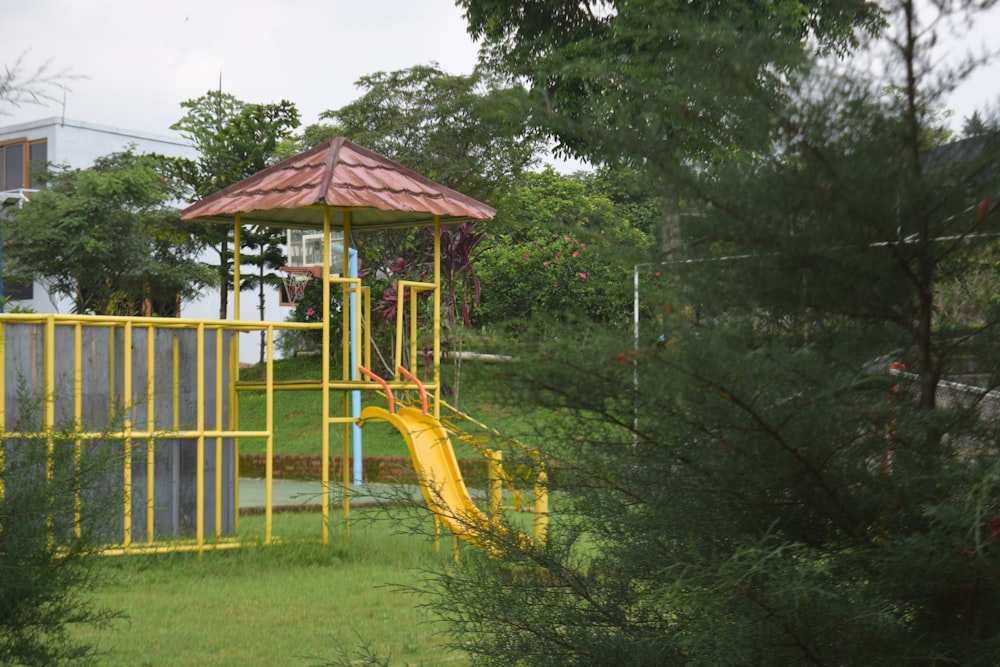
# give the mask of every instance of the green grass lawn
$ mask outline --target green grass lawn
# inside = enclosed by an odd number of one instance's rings
[[[397,535],[387,521],[373,519],[375,510],[356,509],[352,512],[351,535],[346,541],[335,512],[329,547],[317,543],[319,515],[312,513],[275,514],[273,533],[282,539],[279,544],[210,552],[108,557],[99,565],[108,576],[106,584],[93,593],[99,605],[123,611],[128,617],[107,629],[78,628],[79,636],[105,652],[99,663],[111,667],[292,665],[315,666],[346,655],[356,664],[365,664],[360,647],[367,646],[382,658],[391,656],[390,665],[467,665],[466,657],[442,649],[444,628],[408,589],[420,588],[430,570],[449,566],[452,556],[452,537],[445,534],[439,551],[426,539],[413,534]],[[319,392],[289,391],[276,394],[276,452],[319,453]],[[464,385],[462,408],[484,423],[501,427],[530,428],[532,416],[504,411],[494,399],[493,386],[481,381]],[[365,456],[407,455],[403,438],[385,423],[365,426]],[[315,358],[286,360],[275,365],[278,376],[288,379],[320,374]],[[240,396],[243,427],[255,428],[263,424],[263,398],[247,393]],[[252,542],[263,534],[263,517],[243,516],[239,532]],[[531,515],[511,513],[530,535]],[[462,547],[467,559],[481,556],[469,546]],[[479,456],[469,448],[462,448],[460,455]],[[250,442],[242,441],[242,451],[252,451]],[[336,437],[331,440],[335,452],[339,442]]]
[[[204,553],[200,561],[196,554],[109,557],[101,563],[109,581],[94,595],[100,604],[125,611],[128,617],[106,630],[78,629],[79,635],[106,652],[99,663],[111,667],[139,666],[162,667],[179,666],[318,665],[347,653],[358,660],[358,648],[367,643],[380,657],[392,656],[391,665],[466,665],[464,658],[441,649],[440,626],[428,610],[419,607],[420,599],[399,587],[419,586],[427,569],[447,566],[451,558],[451,538],[446,536],[438,553],[429,542],[417,536],[395,534],[385,521],[364,521],[365,511],[356,510],[348,544],[337,534],[329,547],[303,542]],[[316,514],[285,514],[276,516],[276,533],[292,539],[297,535],[315,537]],[[259,535],[261,518],[243,517],[242,531]]]

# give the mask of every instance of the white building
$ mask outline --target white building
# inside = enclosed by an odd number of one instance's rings
[[[155,153],[172,157],[197,158],[196,149],[179,136],[156,135],[56,117],[0,127],[0,206],[16,206],[29,197],[32,189],[31,163],[44,162],[76,168],[86,168],[92,165],[95,159],[134,146],[137,153]],[[67,313],[71,311],[72,303],[63,297],[51,294],[42,281],[8,294],[12,304],[24,306],[40,313]],[[184,302],[181,306],[181,317],[218,319],[219,290],[213,287],[195,301]],[[268,320],[283,321],[289,311],[279,305],[279,293],[271,289],[266,306],[265,316]],[[259,336],[244,334],[240,347],[242,361],[257,361],[259,354]],[[254,320],[259,319],[256,294],[244,293],[241,297],[241,318]],[[230,295],[228,317],[232,318],[232,295]],[[208,254],[204,261],[213,263],[215,254]]]

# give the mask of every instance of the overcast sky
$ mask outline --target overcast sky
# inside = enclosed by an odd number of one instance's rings
[[[297,105],[304,124],[316,122],[321,111],[342,106],[358,97],[354,82],[363,75],[436,62],[446,71],[457,74],[472,72],[476,58],[476,46],[468,35],[462,13],[451,0],[63,0],[4,2],[2,60],[7,65],[29,48],[28,60],[35,66],[51,58],[55,69],[67,69],[89,78],[70,82],[64,110],[67,118],[163,135],[184,114],[179,103],[218,88],[221,74],[223,90],[247,102],[265,103],[289,100]],[[14,111],[2,124],[63,115],[62,105],[54,104],[44,108],[26,105]]]
[[[158,134],[169,134],[169,126],[182,116],[181,102],[217,88],[221,74],[223,90],[247,102],[275,102],[286,99],[297,104],[304,125],[316,122],[321,111],[337,108],[359,97],[354,82],[362,75],[434,62],[455,75],[471,72],[476,58],[476,46],[468,35],[462,13],[452,0],[71,0],[24,0],[4,2],[1,64],[9,66],[25,50],[28,65],[35,66],[51,58],[53,69],[68,69],[87,78],[69,82],[65,105],[25,106],[0,119],[2,125],[62,115],[72,119]],[[976,108],[996,103],[1000,89],[1000,65],[973,77],[951,101],[957,125]],[[954,54],[989,37],[995,47],[1000,41],[1000,9],[978,25],[975,36],[957,43]]]

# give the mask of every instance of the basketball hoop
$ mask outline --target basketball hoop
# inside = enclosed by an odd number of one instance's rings
[[[282,305],[294,306],[302,299],[307,287],[314,282],[315,276],[312,267],[302,267],[286,266],[281,269],[283,275],[282,278],[284,289]]]

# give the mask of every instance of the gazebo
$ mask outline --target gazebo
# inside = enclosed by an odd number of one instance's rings
[[[321,390],[323,426],[321,430],[323,541],[328,541],[330,443],[329,426],[338,422],[344,427],[343,476],[345,518],[350,512],[349,430],[359,417],[352,413],[348,393],[364,390],[418,389],[429,396],[434,418],[440,415],[441,229],[445,225],[467,221],[492,219],[496,210],[467,196],[432,181],[388,159],[343,138],[334,138],[278,163],[193,204],[182,212],[182,220],[234,225],[234,284],[240,284],[240,234],[245,225],[275,228],[321,230],[323,254],[321,280],[325,312],[320,323],[283,323],[275,327],[321,329],[322,379],[318,382],[275,383],[269,373],[265,383],[237,383],[267,392],[267,431],[273,434],[272,391],[286,389]],[[401,299],[407,289],[412,298],[420,291],[431,292],[433,315],[432,377],[421,379],[415,362],[408,368],[399,367],[399,350],[404,335],[402,313],[397,321],[397,370],[392,381],[383,380],[366,369],[370,364],[370,337],[349,334],[361,331],[366,289],[359,278],[349,276],[348,252],[342,252],[343,266],[337,277],[332,262],[332,233],[341,232],[343,248],[350,248],[354,233],[425,226],[434,230],[434,265],[432,282],[401,282],[398,289]],[[352,305],[343,309],[344,354],[340,378],[331,378],[330,305],[333,285],[343,290],[344,302]],[[266,540],[270,540],[271,486],[270,466],[273,435],[267,435],[268,466]],[[330,391],[343,392],[343,407],[334,414],[330,399]],[[415,317],[410,324],[411,360],[417,359]],[[267,359],[274,360],[273,327],[268,327]],[[239,313],[239,290],[233,291],[234,313]]]

